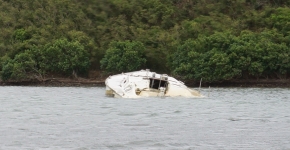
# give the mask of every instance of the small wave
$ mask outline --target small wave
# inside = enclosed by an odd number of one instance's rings
[[[142,145],[154,142],[151,140],[141,140],[139,141],[133,141],[128,143],[128,145]]]
[[[13,112],[23,112],[23,110],[19,109],[14,109]]]
[[[103,109],[109,109],[113,107],[101,106],[103,107],[99,107]]]
[[[155,117],[158,116],[158,113],[152,113],[147,116],[151,117]]]
[[[138,127],[145,126],[149,126],[149,124],[124,124],[124,126],[140,126]]]
[[[233,121],[238,121],[242,120],[238,118],[234,118],[230,117],[232,118],[228,118],[228,120]]]
[[[120,113],[117,115],[122,116],[136,116],[138,114],[132,113]]]
[[[181,113],[183,111],[176,110],[178,111],[174,111],[174,113]]]

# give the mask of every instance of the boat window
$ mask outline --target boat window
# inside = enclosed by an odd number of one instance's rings
[[[159,87],[165,87],[166,89],[167,85],[167,81],[163,80],[154,79],[150,78],[150,86],[149,84],[150,88],[157,89],[159,89]]]

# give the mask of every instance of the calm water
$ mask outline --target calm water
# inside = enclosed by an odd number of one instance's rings
[[[142,149],[178,149],[182,150],[187,149],[263,149],[290,149],[290,89],[274,88],[221,88],[203,89],[203,94],[209,96],[208,98],[191,99],[183,98],[166,98],[118,99],[105,97],[105,88],[99,87],[16,87],[0,87],[0,150],[15,149],[73,149],[77,150],[96,149],[104,150],[109,149],[137,150]]]

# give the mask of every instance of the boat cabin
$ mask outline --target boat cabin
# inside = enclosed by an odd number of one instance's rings
[[[148,78],[150,79],[150,83],[149,86],[152,90],[153,89],[159,90],[161,86],[162,87],[164,87],[162,88],[167,89],[168,83],[168,75],[164,74],[159,77],[161,78],[156,78],[155,76],[155,72],[154,74],[153,72],[152,77]]]

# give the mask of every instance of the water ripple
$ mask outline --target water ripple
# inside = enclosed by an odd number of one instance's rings
[[[279,88],[218,88],[204,89],[202,92],[209,97],[197,99],[181,98],[169,98],[116,99],[104,96],[105,87],[31,87],[9,86],[0,88],[0,149],[72,149],[76,150],[97,149],[127,149],[226,149],[290,149],[290,94],[289,89]]]

